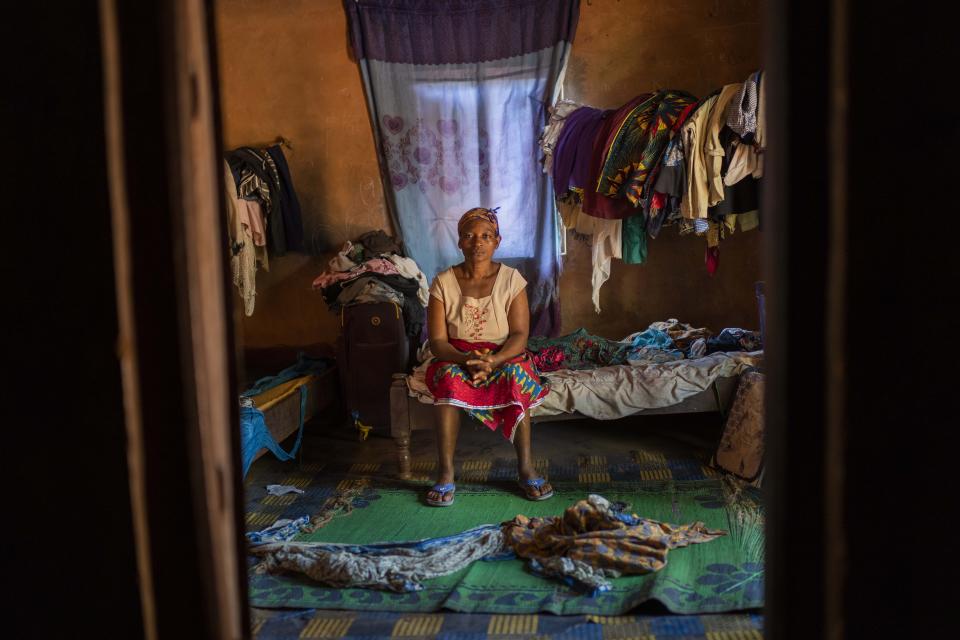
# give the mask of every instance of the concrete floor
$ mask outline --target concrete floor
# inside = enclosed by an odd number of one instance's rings
[[[667,456],[689,454],[692,449],[713,450],[721,434],[721,421],[718,414],[689,414],[658,416],[636,416],[613,421],[600,421],[585,419],[538,423],[533,424],[533,458],[565,458],[582,455],[609,455],[637,449],[663,453]],[[382,463],[379,474],[394,476],[397,472],[395,443],[385,429],[374,430],[366,441],[360,441],[358,432],[344,419],[337,417],[325,420],[315,419],[306,425],[302,449],[302,464],[334,460],[342,463]],[[515,455],[512,444],[497,433],[491,432],[480,424],[465,418],[460,431],[457,449],[457,460],[511,458]],[[431,430],[413,432],[411,439],[411,459],[416,460],[436,459],[436,439]],[[252,615],[257,630],[265,621],[276,615],[291,615],[291,612],[253,608]],[[668,613],[659,603],[652,602],[635,613],[649,612],[655,614]],[[253,464],[271,465],[277,462],[270,456],[264,456]]]

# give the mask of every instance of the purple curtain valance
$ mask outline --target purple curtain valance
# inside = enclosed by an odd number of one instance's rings
[[[561,40],[572,42],[577,25],[579,0],[345,0],[349,21],[351,44],[357,59],[421,65],[475,63],[514,57],[551,47]]]

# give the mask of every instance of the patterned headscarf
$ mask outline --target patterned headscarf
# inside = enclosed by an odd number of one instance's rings
[[[479,207],[468,210],[461,218],[458,223],[458,234],[459,236],[467,223],[476,220],[482,220],[493,225],[497,237],[501,236],[500,235],[498,219],[496,213],[500,208],[499,206],[492,209],[483,208]]]

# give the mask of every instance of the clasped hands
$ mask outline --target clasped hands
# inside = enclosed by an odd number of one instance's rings
[[[467,360],[465,364],[467,371],[471,377],[470,382],[474,385],[478,384],[486,380],[496,366],[495,356],[491,353],[490,349],[485,348],[471,351],[470,355],[474,357]]]

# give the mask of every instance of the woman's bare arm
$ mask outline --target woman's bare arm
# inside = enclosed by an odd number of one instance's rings
[[[444,304],[431,294],[428,306],[427,316],[429,343],[433,356],[442,361],[447,361],[463,365],[467,363],[469,354],[461,352],[453,347],[449,342]]]
[[[496,353],[486,357],[491,366],[495,368],[507,361],[523,353],[527,346],[529,330],[529,310],[528,301],[525,288],[514,299],[508,308],[507,315],[509,334],[501,349]]]

